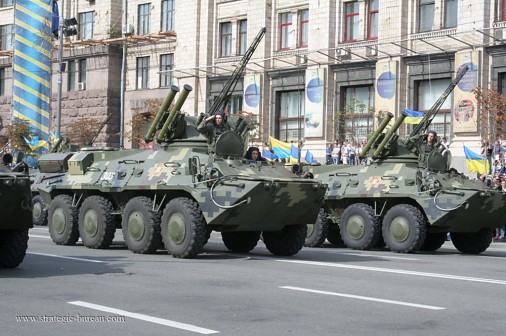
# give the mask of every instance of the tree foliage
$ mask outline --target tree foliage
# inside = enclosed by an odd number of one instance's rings
[[[32,134],[32,131],[28,121],[17,118],[15,118],[10,125],[6,125],[6,135],[9,140],[9,144],[13,150],[24,152],[30,152],[31,150],[27,143],[26,144],[25,138],[29,139],[34,136],[39,134]]]
[[[101,124],[101,120],[90,118],[81,117],[76,119],[73,123],[67,126],[67,130],[66,134],[70,139],[70,143],[80,146],[86,146],[88,141],[89,141],[97,131]]]
[[[503,130],[505,119],[506,101],[504,95],[493,89],[486,89],[479,87],[472,90],[477,100],[478,106],[480,110],[480,134],[483,139],[487,139],[491,141],[504,137],[504,130]]]

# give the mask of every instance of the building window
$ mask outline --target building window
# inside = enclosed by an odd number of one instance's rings
[[[167,87],[171,85],[172,83],[172,74],[171,70],[173,69],[173,54],[166,54],[160,56],[160,87]]]
[[[94,22],[94,18],[95,14],[94,11],[90,11],[92,12],[80,13],[79,16],[79,38],[82,39],[91,39],[93,38]]]
[[[68,62],[68,68],[67,73],[68,75],[67,80],[68,78],[67,89],[69,91],[75,91],[76,89],[76,62],[73,60],[72,60]]]
[[[237,113],[241,111],[242,111],[242,107],[243,97],[242,95],[232,95],[226,107],[226,111],[229,116]]]
[[[300,27],[299,34],[299,47],[304,48],[304,47],[308,47],[308,43],[309,23],[309,11],[310,10],[306,9],[299,12],[299,18],[300,22],[299,27]]]
[[[243,55],[245,54],[247,49],[248,49],[247,38],[247,20],[242,20],[240,21],[239,22],[239,55]]]
[[[378,20],[379,4],[379,0],[369,0],[368,21],[368,39],[377,39],[378,37]]]
[[[147,57],[138,57],[137,60],[136,76],[137,80],[136,85],[137,89],[146,89],[148,88],[149,76],[149,56],[145,56]]]
[[[13,5],[13,0],[1,0],[0,3],[0,7],[8,7]]]
[[[435,1],[433,0],[419,0],[419,19],[418,17],[419,25],[419,32],[431,31],[433,26],[434,21]]]
[[[279,139],[285,141],[299,141],[303,136],[303,128],[304,126],[303,119],[305,112],[305,94],[304,90],[293,91],[281,92],[279,96],[279,117],[278,121],[279,133]]]
[[[344,38],[344,42],[352,42],[358,40],[359,26],[359,1],[354,1],[345,3],[345,25]]]
[[[2,25],[4,26],[0,26],[0,50],[12,50],[13,48],[13,30],[12,32],[13,26],[11,25]]]
[[[150,32],[150,23],[151,9],[151,5],[152,4],[148,3],[146,4],[142,4],[138,6],[138,30],[137,28],[138,35],[142,35],[149,34]]]
[[[4,96],[5,94],[5,89],[6,79],[5,72],[5,68],[0,68],[0,96]]]
[[[232,54],[232,23],[230,22],[225,22],[220,24],[220,44],[221,46],[220,57],[229,56]]]
[[[345,140],[350,141],[361,141],[367,139],[367,134],[373,133],[374,125],[374,103],[375,91],[373,85],[366,85],[368,86],[348,87],[344,88],[344,100],[342,106],[344,124],[339,126],[344,126],[344,132],[338,132],[341,134],[345,134]]]
[[[162,8],[161,26],[161,30],[164,31],[174,31],[174,25],[175,9],[174,0],[163,0],[161,8]]]
[[[458,15],[458,0],[445,0],[445,28],[452,28],[457,27]]]
[[[285,50],[289,49],[292,44],[291,39],[292,13],[284,13],[280,14],[280,50]]]
[[[78,87],[79,85],[78,90],[85,90],[86,88],[87,68],[87,60],[85,59],[81,59],[79,60],[78,61]]]
[[[416,82],[415,86],[417,89],[418,102],[417,107],[418,111],[428,112],[433,105],[451,83],[451,79],[439,79],[435,80],[425,80]],[[436,131],[437,135],[443,137],[443,136],[450,137],[451,125],[451,108],[453,99],[450,98],[446,99],[438,113],[433,120],[428,130],[432,130]]]

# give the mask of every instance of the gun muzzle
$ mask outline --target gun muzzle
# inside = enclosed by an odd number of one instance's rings
[[[146,143],[150,143],[153,140],[156,130],[158,127],[163,115],[173,101],[176,95],[179,91],[179,87],[172,85],[166,98],[162,104],[153,121],[144,139]]]
[[[388,131],[382,141],[379,145],[374,153],[373,158],[379,158],[385,147],[392,137],[396,132],[406,117],[406,114],[403,112]]]
[[[192,90],[191,86],[185,84],[174,105],[172,109],[171,109],[167,118],[158,135],[158,140],[159,142],[163,141],[166,137],[169,127],[174,119],[177,113],[181,108],[187,98],[189,94]]]

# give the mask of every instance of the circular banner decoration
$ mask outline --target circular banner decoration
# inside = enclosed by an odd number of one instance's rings
[[[458,84],[459,89],[464,92],[470,92],[476,87],[477,81],[477,67],[474,63],[470,62],[466,63],[465,63],[460,66],[459,70],[465,66],[469,66],[469,69],[463,77]]]
[[[387,99],[391,99],[394,97],[396,88],[396,75],[389,71],[385,72],[380,75],[377,81],[377,89],[378,93],[382,98]]]
[[[247,86],[245,93],[245,101],[247,105],[254,108],[258,107],[260,98],[260,87],[256,84],[251,84]]]
[[[323,99],[323,89],[322,80],[319,78],[314,78],[309,81],[306,88],[307,96],[310,102],[315,103],[321,103]]]

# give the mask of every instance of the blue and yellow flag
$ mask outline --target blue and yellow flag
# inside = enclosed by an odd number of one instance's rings
[[[317,160],[315,160],[313,154],[308,150],[307,149],[305,157],[305,161],[310,164],[315,163],[317,163]]]
[[[468,170],[470,173],[475,172],[482,174],[488,174],[490,171],[490,166],[488,160],[468,148],[464,145],[464,151],[466,158],[466,163]]]
[[[269,140],[271,144],[270,148],[273,150],[275,156],[280,159],[289,159],[290,155],[291,145],[287,143],[274,138],[270,136]]]
[[[291,146],[290,153],[290,163],[298,163],[300,154],[299,148],[292,144]]]
[[[425,114],[422,112],[412,110],[405,108],[403,112],[407,115],[404,121],[407,124],[419,124],[422,120]]]
[[[269,161],[273,161],[273,160],[277,159],[276,155],[270,151],[264,148],[263,150],[262,148],[262,157]]]
[[[43,141],[49,140],[49,133],[51,102],[51,79],[53,15],[53,0],[16,0],[15,5],[15,37],[13,63],[14,90],[13,95],[13,117],[28,121],[32,129],[32,133],[40,135]]]

